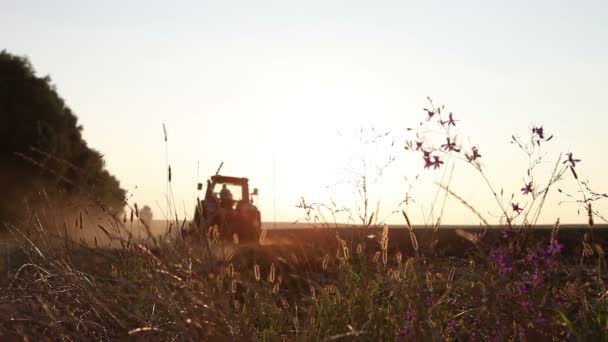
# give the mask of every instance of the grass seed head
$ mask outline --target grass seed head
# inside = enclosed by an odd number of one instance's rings
[[[255,264],[254,267],[254,274],[256,281],[260,281],[261,277],[260,268],[258,264]]]
[[[297,256],[298,255],[293,254],[295,253],[290,253],[290,256],[295,265],[299,264],[299,260]]]
[[[374,253],[373,261],[376,263],[378,263],[379,259],[381,255],[381,252],[380,251],[376,251],[375,255]]]
[[[261,244],[265,241],[267,233],[267,231],[266,230],[262,230],[261,235],[260,233],[259,243]]]
[[[276,267],[274,263],[275,262],[271,263],[270,269],[268,277],[268,281],[271,283],[274,283],[275,279]]]
[[[456,234],[462,237],[470,242],[474,244],[476,244],[480,241],[478,237],[474,234],[465,231],[465,230],[458,228],[460,229],[456,229]]]
[[[226,261],[229,262],[233,259],[234,255],[234,251],[232,250],[230,251],[229,251],[225,258]]]
[[[417,253],[418,249],[418,242],[415,234],[412,230],[410,233],[410,238],[412,245],[413,248]]]
[[[342,251],[343,249],[343,255],[346,260],[350,259],[350,257],[349,250],[347,246],[343,246]]]
[[[449,272],[448,277],[447,283],[446,287],[449,289],[451,288],[453,283],[455,272],[455,267],[452,267]]]

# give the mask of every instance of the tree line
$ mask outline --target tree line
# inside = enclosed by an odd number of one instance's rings
[[[87,201],[114,212],[119,212],[122,208],[126,193],[117,180],[105,167],[103,157],[99,152],[88,146],[82,135],[83,126],[79,124],[76,116],[59,95],[49,76],[39,77],[27,57],[14,55],[4,50],[0,54],[0,186],[2,199],[0,201],[0,221],[11,221],[23,218],[42,200],[52,200],[55,205],[62,205],[74,200]]]

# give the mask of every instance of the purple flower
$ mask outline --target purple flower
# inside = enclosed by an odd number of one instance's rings
[[[540,325],[541,324],[545,323],[546,321],[544,317],[541,312],[538,312],[537,316],[535,320],[535,323]]]
[[[538,127],[533,127],[532,129],[532,133],[537,135],[539,138],[540,139],[544,139],[544,130],[542,126]]]
[[[433,169],[438,169],[444,162],[440,160],[440,156],[432,156],[433,159],[431,161],[431,152],[427,151],[423,151],[423,159],[425,163],[424,168],[427,169],[431,167],[435,168]]]
[[[406,314],[405,321],[400,331],[399,336],[403,339],[408,337],[412,335],[413,329],[413,323],[415,316],[414,312],[412,310],[408,310]]]
[[[532,285],[535,287],[536,287],[540,286],[543,282],[543,280],[544,280],[542,275],[537,268],[535,271],[531,276]]]
[[[508,226],[506,226],[506,227],[502,229],[502,236],[503,238],[508,240],[512,237],[514,233],[512,228]]]
[[[445,150],[446,151],[451,151],[460,152],[460,148],[456,148],[456,141],[452,142],[450,137],[446,137],[447,141],[446,144],[441,145],[441,148]]]
[[[495,248],[490,253],[490,257],[498,267],[499,271],[499,274],[503,275],[504,274],[509,273],[513,270],[512,266],[511,259],[504,251],[502,248]]]
[[[431,163],[434,168],[434,169],[438,169],[441,165],[442,164],[444,164],[444,162],[440,160],[440,157],[438,156],[433,156],[433,161]]]
[[[453,113],[451,112],[449,113],[448,126],[450,125],[455,126],[456,126],[455,122],[459,120],[454,120],[453,117]]]
[[[427,112],[428,118],[427,116],[427,121],[429,121],[435,114],[435,112],[427,109],[426,108],[422,109]]]
[[[469,161],[473,161],[481,157],[481,156],[477,147],[473,147],[472,150],[472,154],[470,155],[467,154],[466,156]]]
[[[545,250],[544,249],[540,255],[537,249],[535,249],[527,256],[527,261],[534,264],[548,264],[550,260],[549,259],[549,255],[547,254]]]
[[[411,324],[405,323],[401,329],[399,335],[402,339],[404,339],[410,336],[411,336],[412,332]]]
[[[421,141],[416,141],[416,150],[422,150],[423,144],[423,142]]]
[[[570,163],[572,167],[575,167],[577,162],[579,162],[582,160],[578,159],[574,159],[573,157],[573,153],[567,153],[568,159],[563,162],[563,164]]]
[[[551,238],[549,246],[546,247],[545,252],[546,254],[550,255],[559,254],[561,251],[563,247],[563,245],[558,242],[556,238]]]
[[[452,319],[449,319],[446,325],[446,334],[450,335],[455,333],[456,323],[456,321]]]
[[[511,206],[512,206],[512,210],[517,213],[520,214],[523,210],[524,209],[519,206],[519,203],[512,203]]]
[[[441,121],[442,126],[443,125],[447,124],[449,126],[456,126],[455,122],[460,120],[454,120],[453,118],[453,114],[451,111],[449,114],[448,120],[444,121]]]
[[[424,168],[427,169],[434,165],[430,158],[430,152],[426,151],[423,151],[423,159],[425,163]]]
[[[530,182],[526,184],[525,184],[523,188],[521,188],[522,193],[525,195],[529,194],[533,192],[533,184],[534,183]]]
[[[518,340],[523,341],[525,338],[525,330],[521,327],[520,326],[517,330],[518,336]]]

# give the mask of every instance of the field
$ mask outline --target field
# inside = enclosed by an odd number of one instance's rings
[[[370,340],[566,340],[605,340],[608,322],[604,246],[608,237],[604,227],[539,227],[527,229],[461,229],[457,227],[427,228],[321,228],[269,229],[263,233],[260,244],[241,245],[200,235],[181,238],[166,234],[139,240],[120,233],[118,228],[104,228],[117,245],[102,247],[101,238],[97,247],[40,226],[28,235],[14,227],[8,240],[19,248],[10,252],[11,264],[1,282],[0,312],[1,339],[56,340],[108,339],[163,340]]]
[[[27,222],[3,225],[0,299],[0,340],[144,340],[381,341],[548,341],[553,340],[608,341],[608,296],[605,246],[608,242],[607,220],[597,208],[608,194],[592,190],[590,183],[581,179],[575,168],[580,161],[572,153],[560,154],[549,164],[543,146],[553,139],[541,126],[533,126],[527,139],[513,135],[511,143],[523,152],[528,161],[522,172],[524,182],[514,191],[504,192],[489,181],[478,145],[456,145],[455,118],[429,99],[430,107],[404,149],[418,156],[422,172],[438,172],[427,226],[413,226],[407,212],[414,210],[409,191],[393,213],[403,216],[403,226],[389,226],[378,220],[379,200],[375,211],[371,208],[373,183],[395,159],[390,155],[371,173],[371,161],[362,157],[360,170],[351,181],[354,206],[350,208],[301,200],[302,223],[266,223],[258,241],[243,243],[236,234],[226,240],[220,239],[222,228],[212,223],[184,231],[183,227],[196,227],[184,219],[154,221],[127,200],[123,212],[109,214],[103,205],[94,208],[96,214],[84,215],[80,209],[68,217],[48,205],[33,209]],[[479,177],[469,184],[487,186],[493,224],[450,187],[455,164],[463,164]],[[586,222],[580,225],[543,225],[538,223],[550,193],[575,206]],[[451,226],[441,223],[448,196],[461,203],[463,209],[475,215],[478,226]],[[379,152],[389,133],[379,134],[372,129],[361,140]]]

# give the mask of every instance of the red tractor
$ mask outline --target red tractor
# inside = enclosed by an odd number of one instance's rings
[[[208,232],[211,227],[218,226],[220,237],[224,240],[232,240],[235,233],[238,237],[239,241],[246,242],[257,242],[261,234],[261,217],[260,212],[253,202],[253,196],[257,199],[258,191],[256,187],[251,194],[249,192],[248,179],[236,177],[224,176],[215,174],[207,182],[207,186],[204,199],[199,201],[195,209],[194,222],[196,227],[204,232]],[[198,183],[198,189],[202,190],[202,184]]]

